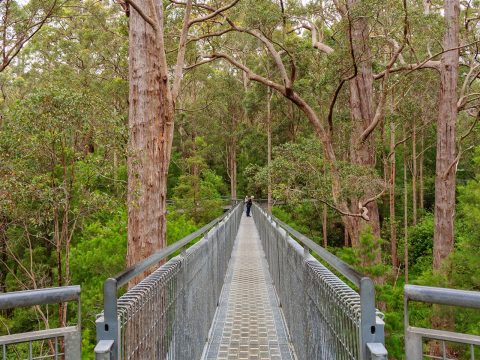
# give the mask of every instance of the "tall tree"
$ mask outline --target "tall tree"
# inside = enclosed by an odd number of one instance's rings
[[[129,82],[130,86],[128,182],[128,244],[127,263],[133,265],[166,245],[166,212],[167,178],[172,146],[176,103],[181,89],[187,46],[192,39],[188,38],[190,28],[197,24],[212,20],[236,4],[237,0],[218,9],[206,9],[195,4],[190,0],[183,2],[172,1],[175,10],[170,12],[176,17],[183,8],[183,18],[177,29],[178,42],[171,44],[177,48],[176,62],[173,66],[173,72],[168,70],[166,42],[166,27],[168,16],[166,4],[151,0],[128,0],[124,2],[129,6],[129,60]],[[200,14],[197,18],[191,18],[194,11]]]
[[[442,261],[453,251],[454,232],[455,193],[456,173],[456,139],[457,100],[457,90],[459,59],[459,0],[444,0],[444,15],[446,30],[443,40],[443,47],[444,51],[441,57],[440,69],[441,81],[439,100],[439,106],[437,126],[437,142],[435,184],[435,225],[433,251],[433,267],[437,270],[441,267]]]
[[[395,209],[395,190],[396,168],[396,164],[395,137],[395,124],[392,120],[390,123],[390,162],[389,193],[389,203],[390,225],[390,231],[391,253],[392,265],[395,269],[398,267],[397,244],[397,229]]]
[[[270,213],[272,210],[272,184],[271,173],[272,151],[272,111],[271,109],[273,93],[269,87],[267,90],[267,113],[266,115],[267,119],[266,123],[267,129],[267,166],[268,170],[267,201],[267,209]]]

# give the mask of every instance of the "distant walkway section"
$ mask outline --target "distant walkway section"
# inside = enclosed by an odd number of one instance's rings
[[[219,304],[204,358],[208,360],[259,359],[290,360],[294,359],[288,339],[288,334],[281,309],[279,306],[257,230],[253,220],[243,215]]]

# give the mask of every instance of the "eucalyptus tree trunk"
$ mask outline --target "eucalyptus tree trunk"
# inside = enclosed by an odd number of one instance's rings
[[[227,146],[228,173],[230,181],[230,189],[231,199],[233,200],[237,198],[237,172],[236,149],[236,137],[235,135],[231,137],[230,142]],[[236,120],[231,120],[234,121]]]
[[[268,212],[272,212],[272,189],[271,168],[270,170],[272,159],[272,123],[271,104],[273,93],[269,87],[267,90],[267,157],[268,179],[267,202],[267,206]]]
[[[443,47],[446,51],[442,54],[440,67],[441,79],[437,128],[436,166],[435,183],[435,224],[433,250],[433,270],[439,270],[443,260],[453,251],[454,231],[456,165],[456,152],[455,141],[457,110],[457,89],[459,58],[459,24],[458,20],[459,14],[459,0],[444,0],[444,17],[446,25],[446,32],[443,39]]]
[[[365,141],[359,141],[363,133],[373,120],[375,111],[373,97],[373,75],[371,55],[369,44],[369,33],[368,18],[364,17],[358,17],[351,22],[352,45],[357,69],[357,75],[349,81],[351,120],[352,118],[351,147],[350,158],[354,164],[374,168],[375,162],[375,148],[372,138],[368,137]],[[358,246],[359,242],[359,236],[367,224],[371,226],[372,232],[376,239],[380,239],[380,220],[377,202],[373,200],[365,206],[368,209],[369,223],[359,217],[350,219],[352,229],[350,236],[352,242],[352,246]],[[348,0],[350,10],[362,2],[359,0]],[[357,206],[359,198],[350,200],[352,206]],[[377,261],[381,261],[379,252]]]
[[[237,198],[237,123],[237,119],[236,114],[232,114],[231,121],[230,135],[229,142],[227,145],[227,161],[228,163],[227,168],[228,174],[230,181],[230,192],[232,201]]]
[[[390,159],[389,200],[390,224],[390,231],[391,253],[392,265],[394,268],[398,268],[397,243],[397,228],[396,224],[395,203],[395,183],[396,169],[395,136],[395,124],[393,119],[390,124],[391,131],[390,132]]]
[[[6,278],[8,271],[6,266],[7,256],[7,233],[6,235],[7,227],[7,221],[5,217],[0,215],[0,293],[6,293]]]
[[[404,192],[404,249],[405,283],[408,283],[409,279],[409,267],[408,248],[409,250],[408,243],[408,188],[407,165],[407,155],[406,157],[407,147],[406,142],[404,143],[403,170]],[[406,138],[406,125],[404,125],[404,138]]]
[[[412,127],[412,210],[413,214],[412,219],[412,224],[416,226],[417,220],[417,156],[416,145],[417,147],[416,140],[417,136],[416,125],[416,121],[414,117]]]
[[[424,150],[425,152],[424,143],[424,131],[423,128],[420,132],[420,145],[419,166],[419,207],[420,209],[424,209]]]
[[[327,205],[325,204],[323,204],[322,223],[323,241],[324,248],[327,248],[328,244],[327,222]]]
[[[131,9],[129,20],[129,131],[128,158],[128,244],[127,259],[128,265],[133,265],[166,245],[166,189],[171,141],[171,132],[173,128],[173,107],[170,100],[165,61],[162,57],[162,44],[158,34],[137,12]],[[137,5],[152,18],[158,17],[149,5],[149,0],[137,0]],[[162,11],[157,8],[157,12]]]

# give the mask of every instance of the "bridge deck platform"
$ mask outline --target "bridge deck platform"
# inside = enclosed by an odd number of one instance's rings
[[[242,218],[226,277],[219,304],[208,342],[205,349],[203,358],[207,360],[259,359],[290,360],[294,359],[293,353],[282,311],[277,298],[260,240],[253,218],[244,216]]]

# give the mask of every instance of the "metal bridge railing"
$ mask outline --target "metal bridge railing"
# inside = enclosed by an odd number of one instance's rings
[[[165,248],[143,261],[112,278],[107,279],[104,286],[104,311],[97,320],[97,345],[95,349],[97,359],[199,359],[202,353],[220,296],[228,264],[239,225],[243,207],[237,204],[226,214],[174,244]],[[168,261],[134,287],[117,299],[118,289],[150,267],[180,249],[182,253]],[[203,234],[202,239],[187,249],[186,246]]]
[[[286,320],[297,356],[300,360],[321,359],[329,360],[334,359],[387,359],[387,352],[384,346],[384,323],[375,307],[375,293],[373,281],[369,278],[363,276],[348,265],[311,240],[272,215],[268,214],[255,204],[253,213],[253,217],[258,229],[269,267]],[[310,250],[314,251],[318,256],[360,289],[360,295],[352,289],[310,254]]]
[[[448,356],[446,343],[454,343],[463,344],[470,353],[470,359],[475,360],[475,351],[479,352],[480,342],[480,336],[459,333],[441,330],[413,327],[409,325],[409,316],[408,305],[409,301],[413,301],[427,303],[480,309],[480,292],[460,290],[445,288],[432,287],[412,285],[406,285],[404,289],[404,311],[405,333],[405,347],[407,360],[414,360],[427,358],[434,359],[450,359]],[[435,340],[440,341],[442,353],[440,357],[435,355],[430,355],[425,352],[428,346],[424,346],[424,341],[430,341]]]
[[[81,358],[81,319],[80,296],[80,286],[67,286],[63,287],[51,288],[11,292],[0,294],[0,310],[5,310],[20,307],[30,307],[40,305],[45,305],[63,303],[73,301],[77,301],[77,310],[78,314],[77,325],[37,331],[0,336],[1,359],[27,359],[31,360],[40,359],[54,359],[77,360]]]

